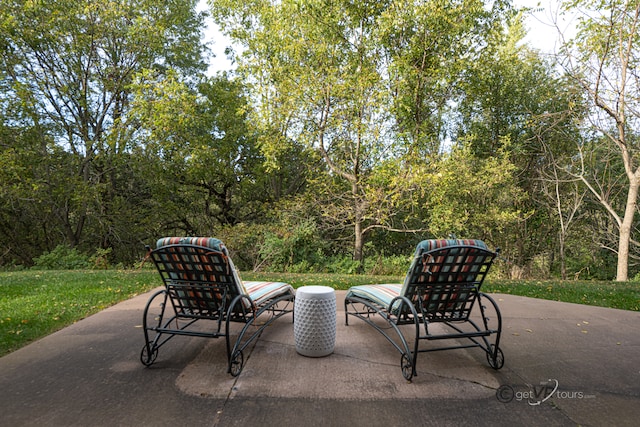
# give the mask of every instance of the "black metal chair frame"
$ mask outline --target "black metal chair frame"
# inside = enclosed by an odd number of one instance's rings
[[[233,265],[225,253],[206,247],[189,244],[176,244],[164,246],[153,250],[147,247],[150,256],[153,260],[164,283],[165,287],[152,295],[146,305],[143,318],[143,325],[145,341],[140,358],[145,367],[155,362],[160,348],[176,335],[212,338],[225,337],[228,363],[228,373],[235,377],[242,371],[244,364],[244,351],[248,345],[256,339],[264,329],[277,319],[288,313],[292,313],[294,297],[293,293],[273,297],[256,305],[249,295],[240,293],[238,286],[238,277],[233,271]],[[233,342],[230,327],[232,323],[244,324]],[[158,298],[162,300],[160,314],[148,313]],[[203,320],[213,324],[213,328],[196,328]],[[257,318],[268,312],[268,317],[257,322]],[[252,333],[246,334],[252,325],[255,329]]]
[[[502,327],[502,317],[497,303],[487,294],[480,292],[481,285],[499,251],[493,252],[475,246],[455,245],[423,252],[416,255],[406,279],[408,286],[404,295],[394,298],[387,307],[377,302],[360,296],[348,294],[345,300],[345,321],[348,326],[349,316],[357,317],[376,329],[401,353],[401,368],[403,376],[409,381],[415,376],[418,353],[477,347],[485,350],[488,364],[496,370],[504,366],[504,355],[499,346]],[[445,347],[421,348],[419,342],[462,338],[462,342]],[[449,333],[431,334],[428,328],[434,323],[447,325]],[[413,335],[413,349],[400,326],[413,324],[415,333],[406,332],[406,335]],[[485,302],[490,304],[495,315],[495,321],[490,328],[490,320]],[[474,321],[471,316],[475,309],[480,313],[480,322]],[[373,319],[376,314],[386,322],[385,327]]]

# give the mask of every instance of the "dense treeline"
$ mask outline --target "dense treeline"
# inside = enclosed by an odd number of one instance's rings
[[[53,2],[7,0],[0,13],[0,255],[0,267],[50,266],[55,258],[80,259],[94,266],[133,265],[144,257],[144,246],[165,235],[210,235],[224,239],[242,270],[402,273],[415,244],[423,238],[478,238],[503,251],[497,270],[507,277],[570,277],[626,280],[638,274],[637,204],[640,175],[636,100],[639,88],[632,72],[637,56],[635,2],[613,4],[598,17],[584,18],[577,34],[552,59],[524,45],[523,15],[506,1],[371,0],[280,0],[211,0],[210,13],[239,50],[231,54],[238,67],[231,73],[206,75],[206,49],[201,40],[205,17],[194,0],[85,2],[76,0]],[[565,7],[595,9],[587,1]]]

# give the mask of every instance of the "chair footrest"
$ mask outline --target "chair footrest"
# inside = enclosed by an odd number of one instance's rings
[[[497,331],[489,330],[484,331],[480,331],[459,333],[449,334],[431,335],[427,335],[424,337],[428,340],[453,339],[458,338],[471,338],[478,337],[489,336]]]
[[[185,330],[169,328],[150,328],[149,330],[153,331],[157,333],[164,334],[178,335],[196,337],[215,338],[224,337],[226,333],[214,332],[204,332],[189,330]]]

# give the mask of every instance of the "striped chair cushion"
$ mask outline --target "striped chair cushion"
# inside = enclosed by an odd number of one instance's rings
[[[179,244],[190,245],[194,245],[206,247],[222,253],[226,256],[229,264],[229,268],[234,278],[234,281],[237,287],[236,290],[236,295],[243,294],[248,294],[248,293],[239,277],[236,269],[230,257],[228,257],[228,250],[222,241],[216,238],[204,237],[165,237],[157,240],[156,247],[159,248],[165,246]]]
[[[222,252],[226,255],[228,255],[227,249],[224,245],[221,240],[215,238],[201,237],[166,237],[158,240],[155,246],[158,248],[169,245],[176,244],[188,244],[206,247]]]
[[[425,252],[435,249],[442,248],[450,246],[457,246],[461,245],[468,246],[475,246],[483,249],[487,249],[486,245],[483,241],[475,239],[431,239],[429,240],[425,240],[419,243],[417,246],[415,254],[420,255]]]
[[[402,288],[402,284],[379,284],[375,285],[363,285],[351,287],[348,291],[347,297],[354,296],[360,297],[374,302],[385,308],[388,308],[394,298],[399,296]]]
[[[293,289],[289,284],[281,282],[263,282],[250,281],[246,282],[242,282],[249,296],[258,307],[266,300],[290,293],[293,293]]]
[[[437,240],[433,239],[431,240],[424,240],[417,245],[414,258],[409,269],[409,271],[405,278],[403,285],[403,295],[405,295],[411,285],[410,281],[412,276],[411,274],[416,268],[421,269],[421,265],[422,261],[421,257],[423,253],[433,250],[454,246],[470,246],[477,247],[484,250],[489,250],[483,241],[474,239],[441,239]],[[446,267],[441,271],[446,271],[447,267]],[[478,272],[472,271],[472,275]],[[452,253],[453,256],[456,253]]]
[[[411,276],[411,272],[416,268],[422,268],[416,263],[421,263],[421,257],[423,253],[431,250],[453,246],[474,246],[483,249],[487,249],[486,244],[482,240],[468,239],[434,239],[430,240],[424,240],[417,245],[414,258],[405,279],[403,284],[386,284],[364,285],[351,287],[346,296],[358,296],[371,301],[375,302],[383,307],[388,308],[392,300],[400,295],[407,296],[412,296],[405,293],[415,290],[410,282]]]
[[[237,295],[241,294],[248,295],[254,305],[259,306],[267,300],[278,296],[293,293],[293,287],[288,284],[280,282],[243,282],[240,278],[237,270],[228,254],[228,250],[222,241],[216,238],[198,237],[166,237],[158,240],[156,244],[157,248],[164,246],[176,244],[188,244],[206,247],[223,253],[227,258],[237,289]],[[244,300],[245,307],[249,309],[248,303]]]

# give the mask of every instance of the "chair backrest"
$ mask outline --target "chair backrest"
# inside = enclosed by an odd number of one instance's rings
[[[413,302],[417,310],[430,321],[437,321],[466,320],[469,316],[481,286],[497,254],[489,250],[484,242],[477,240],[466,240],[450,239],[448,240],[426,240],[419,243],[416,249],[415,256],[404,282],[401,294]]]
[[[151,251],[151,256],[164,282],[172,302],[178,313],[198,317],[218,317],[228,307],[231,300],[241,294],[247,294],[224,245],[220,240],[213,238],[189,237],[168,237],[157,240],[156,250]]]

